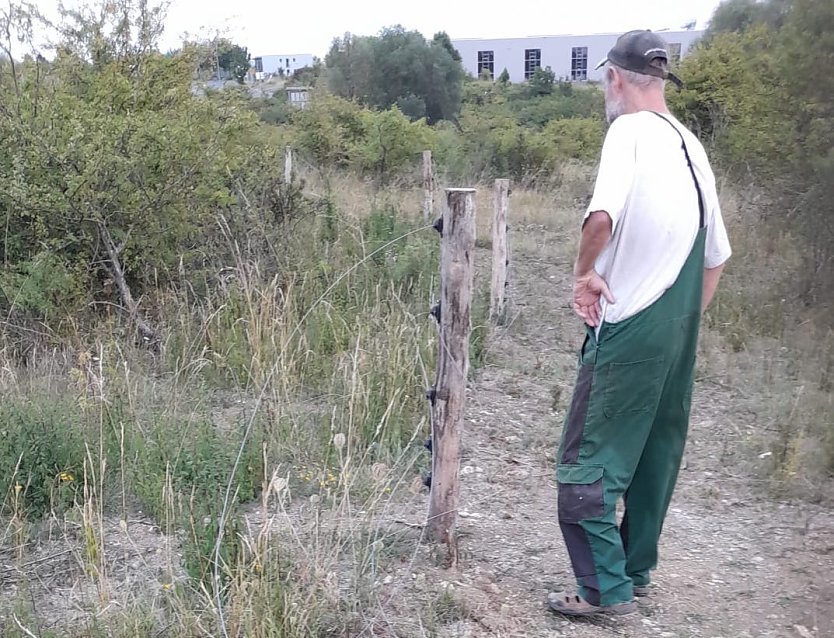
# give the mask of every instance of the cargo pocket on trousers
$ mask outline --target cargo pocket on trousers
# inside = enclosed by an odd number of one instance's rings
[[[577,523],[583,520],[601,517],[604,513],[603,478],[603,466],[597,465],[563,465],[557,466],[558,498],[558,517],[560,522],[571,523]]]
[[[639,361],[608,364],[602,373],[604,382],[602,402],[604,415],[609,418],[631,413],[649,412],[656,407],[662,390],[664,363],[663,356]]]

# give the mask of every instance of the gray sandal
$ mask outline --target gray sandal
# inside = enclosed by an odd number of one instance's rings
[[[547,598],[547,602],[550,609],[555,612],[568,616],[584,617],[606,615],[627,615],[637,611],[637,605],[633,602],[621,603],[613,605],[600,606],[591,604],[578,595],[565,592],[550,593]]]

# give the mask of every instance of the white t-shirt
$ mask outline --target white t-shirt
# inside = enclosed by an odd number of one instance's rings
[[[692,249],[699,227],[699,210],[697,193],[678,134],[654,113],[645,111],[618,117],[610,126],[603,145],[599,171],[593,196],[584,218],[597,211],[605,211],[612,219],[612,237],[596,261],[595,269],[606,281],[617,303],[603,305],[603,320],[608,323],[617,323],[635,315],[656,301],[673,285]],[[719,205],[714,176],[705,151],[699,140],[670,114],[662,114],[683,134],[705,202],[705,222],[707,229],[705,255],[705,268],[714,268],[724,263],[732,254]]]

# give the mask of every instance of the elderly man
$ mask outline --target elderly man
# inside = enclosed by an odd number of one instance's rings
[[[668,112],[663,92],[666,79],[681,84],[668,70],[668,50],[662,38],[649,31],[632,31],[621,36],[600,66],[605,65],[605,100],[607,117],[611,125],[605,139],[594,193],[584,220],[575,271],[573,308],[586,324],[586,338],[580,352],[577,381],[557,458],[558,518],[578,585],[578,592],[550,594],[547,602],[552,610],[567,615],[627,614],[636,610],[634,596],[649,595],[650,572],[657,566],[657,544],[679,469],[686,439],[700,318],[714,294],[724,264],[731,252],[716,194],[715,179],[701,143]],[[617,525],[616,506],[622,497],[626,508],[621,524]]]

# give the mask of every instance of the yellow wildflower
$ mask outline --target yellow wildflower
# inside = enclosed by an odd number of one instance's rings
[[[71,472],[64,471],[59,474],[59,478],[61,482],[70,482],[74,481],[74,477]]]

